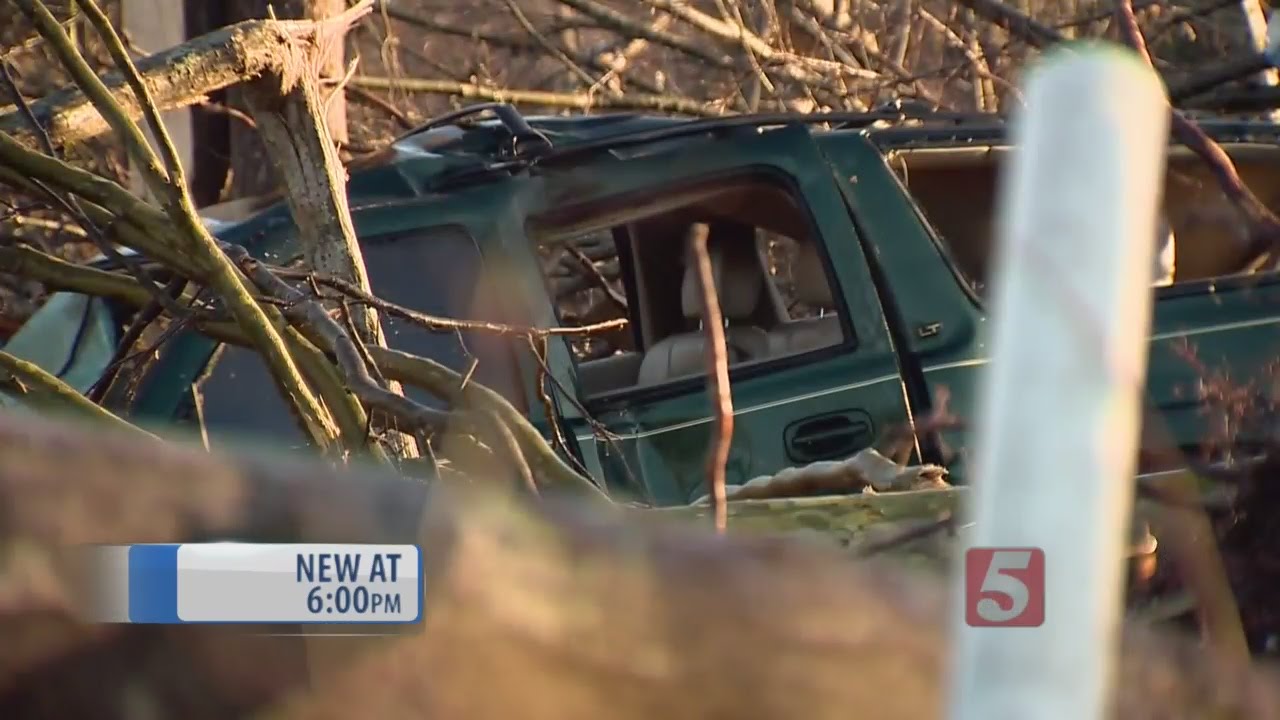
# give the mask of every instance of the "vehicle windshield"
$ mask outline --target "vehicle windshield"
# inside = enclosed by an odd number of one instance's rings
[[[81,393],[87,393],[108,368],[118,342],[120,331],[108,301],[73,292],[59,292],[52,295],[4,344],[3,350],[21,359],[29,361],[62,380]],[[20,397],[0,390],[0,404],[10,407],[22,405]]]

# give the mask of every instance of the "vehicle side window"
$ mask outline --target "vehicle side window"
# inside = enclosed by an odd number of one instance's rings
[[[929,148],[899,150],[889,154],[888,162],[914,200],[927,224],[931,227],[962,275],[978,293],[984,293],[996,232],[996,202],[1004,149]],[[1158,233],[1151,239],[1157,250],[1152,276],[1153,286],[1207,281],[1249,273],[1256,256],[1247,227],[1206,166],[1187,151],[1170,152]],[[1241,153],[1234,160],[1242,176],[1273,211],[1280,211],[1280,148]]]
[[[500,313],[489,304],[483,285],[481,256],[472,238],[459,226],[442,227],[364,239],[361,246],[374,295],[427,314],[444,317],[501,321]],[[200,384],[203,418],[211,437],[218,433],[271,439],[299,446],[304,440],[258,353],[242,347],[223,346]],[[403,320],[380,315],[389,348],[433,359],[460,373],[467,373],[474,357],[477,362],[473,378],[499,392],[519,408],[526,403],[511,348],[500,335],[470,332],[432,332]],[[443,407],[443,401],[418,388],[405,388],[410,397],[432,407]]]
[[[538,246],[538,252],[549,293],[555,303],[560,322],[563,326],[582,327],[628,317],[628,290],[623,281],[622,260],[627,256],[621,253],[612,231],[604,230],[575,236],[561,243]],[[571,337],[569,342],[575,357],[580,361],[592,361],[638,350],[637,326],[629,325],[616,330]]]
[[[535,221],[534,236],[538,237],[548,284],[564,325],[579,326],[627,317],[629,326],[581,338],[573,343],[583,392],[588,398],[669,383],[705,374],[704,343],[696,270],[690,262],[688,238],[696,225],[705,228],[726,334],[730,363],[732,367],[765,363],[851,342],[840,316],[841,308],[822,242],[804,205],[788,186],[766,175],[703,182],[642,197],[626,197],[587,212],[571,210]]]

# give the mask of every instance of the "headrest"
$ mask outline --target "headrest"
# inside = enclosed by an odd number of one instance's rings
[[[831,289],[816,242],[809,240],[798,241],[798,251],[792,266],[792,273],[797,298],[804,304],[826,310],[834,309],[835,305]]]
[[[752,316],[759,302],[764,280],[755,240],[754,229],[749,227],[750,233],[737,233],[717,232],[718,228],[713,227],[707,243],[709,256],[722,315],[728,320],[745,320]],[[701,319],[701,303],[696,265],[691,248],[685,252],[685,268],[681,294],[683,314],[688,319]]]
[[[1176,240],[1171,226],[1167,217],[1161,216],[1157,221],[1156,244],[1153,273],[1153,285],[1161,287],[1174,284],[1176,269]]]

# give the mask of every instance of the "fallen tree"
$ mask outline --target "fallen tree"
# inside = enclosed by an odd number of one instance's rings
[[[0,639],[0,714],[7,718],[61,717],[130,718],[139,716],[199,718],[500,717],[546,718],[847,717],[852,706],[865,718],[941,717],[944,700],[946,591],[931,579],[848,558],[802,542],[731,533],[728,537],[632,511],[605,512],[558,496],[538,499],[491,490],[421,485],[369,469],[353,475],[317,463],[291,464],[269,456],[223,456],[173,444],[141,445],[130,434],[86,429],[0,414],[0,506],[8,509],[0,523]],[[82,543],[207,541],[219,539],[347,542],[418,542],[424,547],[426,603],[422,628],[398,638],[310,638],[267,636],[226,627],[88,625],[83,621],[85,572],[73,553]],[[1275,717],[1280,701],[1272,670],[1252,667],[1242,676],[1224,677],[1189,643],[1133,626],[1125,641],[1114,717],[1203,718],[1234,709],[1251,718]]]
[[[310,21],[281,21],[264,19],[243,22],[220,29],[164,51],[139,59],[136,68],[145,81],[158,107],[167,110],[190,106],[204,100],[213,92],[269,74],[281,75],[292,56],[280,51],[317,33],[317,23]],[[57,149],[112,131],[110,125],[81,89],[73,86],[54,92],[31,103],[30,110]],[[42,147],[40,132],[31,126],[19,107],[8,107],[0,116],[0,130],[33,150]],[[128,116],[135,121],[142,119],[142,104],[130,88],[124,72],[118,70],[103,77],[103,83],[115,96]]]

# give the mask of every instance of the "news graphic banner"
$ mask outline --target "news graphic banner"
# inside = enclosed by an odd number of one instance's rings
[[[413,624],[422,619],[422,557],[420,547],[413,545],[351,544],[268,544],[228,543],[107,545],[91,548],[95,620],[102,622],[160,624],[233,623]]]

